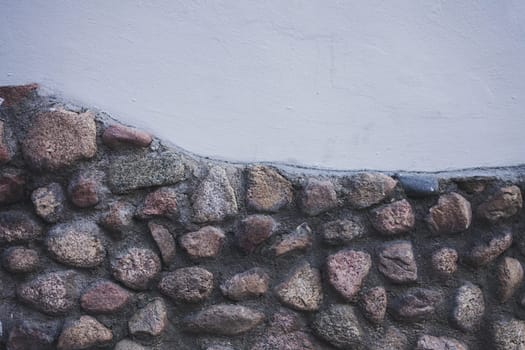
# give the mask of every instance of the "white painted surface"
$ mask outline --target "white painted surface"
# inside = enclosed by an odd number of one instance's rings
[[[120,119],[151,131],[193,152],[225,159],[285,162],[335,168],[430,170],[484,166],[525,164],[523,133],[525,126],[525,0],[398,0],[332,0],[152,1],[124,0],[56,1],[0,0],[0,84],[16,84],[36,81],[77,101],[103,109]]]

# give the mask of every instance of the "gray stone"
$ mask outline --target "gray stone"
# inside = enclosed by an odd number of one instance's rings
[[[455,339],[447,337],[439,337],[428,335],[424,335],[419,338],[415,350],[468,350],[468,347],[464,344]]]
[[[493,261],[510,247],[513,240],[512,234],[509,230],[505,232],[490,236],[483,237],[476,239],[474,245],[468,254],[467,258],[470,263],[475,266],[483,266]]]
[[[427,218],[428,226],[432,232],[440,234],[456,233],[464,231],[468,229],[472,221],[472,212],[470,203],[463,197],[456,193],[452,192],[447,194],[440,196],[437,204],[430,208],[428,217]]]
[[[507,318],[494,321],[492,325],[493,340],[494,350],[521,350],[525,349],[525,322],[523,321],[512,318]]]
[[[13,210],[0,212],[0,243],[3,242],[11,243],[16,242],[31,241],[39,238],[42,232],[42,228],[33,218],[23,211]]]
[[[328,279],[330,283],[339,293],[343,298],[349,301],[353,300],[359,291],[364,280],[368,274],[372,264],[371,258],[369,254],[362,251],[348,250],[344,250],[327,257],[327,265]]]
[[[181,237],[179,241],[180,245],[192,259],[214,258],[217,257],[222,247],[226,237],[223,231],[219,228],[210,226],[206,226],[197,231],[188,233]]]
[[[4,170],[0,176],[0,205],[4,205],[11,204],[19,202],[24,199],[25,193],[26,183],[26,179],[25,175],[21,172],[15,169],[8,169]]]
[[[138,337],[156,337],[161,335],[164,331],[168,322],[166,305],[162,299],[156,298],[145,306],[137,311],[131,318],[128,323],[129,331],[131,335]]]
[[[141,345],[141,344],[135,342],[128,339],[123,339],[116,344],[114,350],[147,350],[150,348]]]
[[[323,240],[327,243],[333,245],[339,245],[346,244],[357,238],[364,236],[366,232],[366,228],[363,221],[360,218],[354,217],[349,219],[337,220],[328,222],[322,225],[321,229]]]
[[[334,304],[316,314],[315,319],[312,325],[314,331],[318,336],[339,349],[361,349],[364,335],[353,307],[341,304]]]
[[[185,318],[184,321],[184,327],[186,331],[198,333],[205,333],[230,336],[244,333],[251,330],[264,321],[265,316],[262,312],[246,307],[238,305],[219,304],[213,305]]]
[[[497,271],[498,291],[499,297],[501,302],[506,302],[512,297],[515,292],[520,286],[523,280],[524,274],[523,268],[520,262],[516,259],[509,257],[504,257],[502,261],[498,264]]]
[[[286,280],[275,287],[275,292],[279,300],[285,305],[297,310],[304,311],[314,311],[319,309],[323,296],[320,271],[311,267],[309,263],[305,262],[291,272],[291,274]]]
[[[202,301],[208,298],[213,289],[213,274],[207,270],[200,267],[191,267],[181,268],[167,274],[162,278],[158,286],[159,290],[164,294],[176,300],[193,303]]]
[[[382,323],[385,317],[386,312],[387,308],[387,295],[386,291],[384,287],[379,286],[370,289],[364,292],[361,298],[360,303],[361,309],[363,314],[370,322],[378,324]]]
[[[296,228],[293,232],[288,234],[282,235],[277,243],[272,246],[272,248],[276,256],[280,256],[288,253],[294,251],[302,251],[306,250],[311,247],[313,239],[312,231],[307,223],[303,223]]]
[[[411,205],[407,200],[403,199],[377,208],[370,212],[370,220],[375,229],[381,233],[387,235],[394,235],[404,233],[409,231],[415,226],[415,216]]]
[[[495,222],[500,220],[509,218],[517,214],[523,208],[523,201],[520,189],[516,186],[510,186],[498,189],[498,191],[485,202],[479,206],[477,212],[479,216],[491,222]]]
[[[220,288],[224,296],[236,301],[258,297],[266,293],[268,289],[270,277],[266,271],[260,268],[253,268],[235,275],[221,284]]]
[[[267,166],[257,165],[249,168],[247,172],[247,191],[246,195],[247,207],[256,211],[275,212],[279,211],[281,208],[289,206],[293,200],[292,184],[273,168]]]
[[[362,209],[367,208],[382,201],[392,193],[397,183],[397,181],[386,175],[379,173],[360,173],[350,177],[347,186],[349,191],[348,196],[348,200],[351,206],[358,209]]]
[[[79,319],[67,322],[64,327],[59,337],[57,347],[58,350],[79,350],[106,345],[113,340],[113,335],[110,329],[107,328],[91,316],[81,316]]]
[[[426,175],[400,174],[396,174],[395,177],[401,184],[407,196],[416,198],[421,197],[425,197],[439,194],[439,185],[438,178],[434,176],[430,175]]]
[[[434,271],[443,276],[448,276],[453,274],[457,271],[458,254],[456,250],[451,248],[442,248],[432,253],[431,262]]]
[[[422,288],[413,288],[393,299],[392,303],[390,306],[394,317],[400,320],[412,322],[422,320],[428,318],[434,313],[436,308],[443,300],[443,295],[437,290]]]
[[[161,269],[161,263],[159,257],[152,251],[148,249],[138,248],[131,248],[125,252],[122,253],[112,260],[111,265],[112,274],[115,279],[123,283],[127,287],[138,290],[146,290],[159,273]]]
[[[37,215],[49,223],[54,223],[62,219],[64,215],[64,209],[65,196],[61,186],[57,183],[52,183],[46,186],[38,188],[32,192],[31,199],[35,208]]]
[[[38,252],[32,249],[24,248],[26,247],[15,246],[7,249],[3,254],[3,264],[6,269],[7,270],[12,273],[26,273],[35,271],[39,266],[39,260]]]
[[[394,242],[390,242],[383,245],[379,254],[379,266],[378,268],[381,273],[391,281],[395,283],[403,283],[412,282],[417,280],[417,267],[411,243],[407,241],[396,241]]]
[[[58,321],[44,322],[40,322],[29,320],[25,320],[11,329],[7,343],[7,350],[50,350],[54,349],[53,343],[58,335],[60,323]]]
[[[176,245],[175,240],[173,236],[165,226],[151,222],[149,222],[148,227],[152,236],[158,247],[161,254],[162,260],[164,263],[169,265],[175,259],[176,251]]]
[[[466,283],[457,290],[454,301],[454,305],[452,313],[452,319],[454,324],[460,329],[465,332],[473,332],[477,330],[481,324],[485,310],[485,304],[482,290],[477,286],[471,283]]]
[[[333,183],[327,179],[323,181],[314,179],[309,179],[303,190],[301,198],[301,207],[306,214],[310,216],[315,216],[332,209],[338,206],[337,194]]]
[[[369,350],[408,350],[408,340],[405,334],[404,334],[398,329],[394,327],[390,326],[386,330],[381,339],[373,343]],[[447,350],[452,350],[451,348]]]

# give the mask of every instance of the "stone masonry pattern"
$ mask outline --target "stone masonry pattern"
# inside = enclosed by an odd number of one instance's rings
[[[102,112],[72,105],[53,96],[39,96],[37,84],[0,87],[0,267],[0,349],[15,350],[77,349],[158,350],[330,350],[337,349],[380,350],[525,350],[525,289],[523,284],[525,253],[525,220],[522,195],[525,185],[524,167],[489,170],[478,176],[460,172],[428,174],[320,171],[265,164],[237,164],[210,160],[167,145],[146,132],[119,123]]]

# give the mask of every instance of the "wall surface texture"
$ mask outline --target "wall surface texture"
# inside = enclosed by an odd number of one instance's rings
[[[197,154],[238,161],[271,161],[342,169],[423,170],[524,164],[522,131],[525,127],[525,69],[525,2],[521,0],[490,1],[486,0],[311,1],[189,1],[183,0],[133,1],[37,1],[0,1],[0,85],[37,82],[53,91],[109,112],[125,122],[136,125]]]

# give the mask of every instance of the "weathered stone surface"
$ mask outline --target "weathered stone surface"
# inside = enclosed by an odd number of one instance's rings
[[[303,210],[307,215],[314,216],[334,208],[338,206],[337,194],[333,183],[328,180],[323,180],[309,179],[303,190],[301,198],[301,206]]]
[[[103,142],[108,146],[114,148],[120,145],[130,145],[140,147],[146,147],[150,145],[152,141],[152,136],[146,132],[133,128],[118,124],[114,124],[105,129],[102,138]]]
[[[150,349],[140,344],[135,342],[128,339],[123,339],[116,344],[114,350],[147,350]]]
[[[452,313],[452,321],[458,328],[465,332],[472,332],[477,330],[481,323],[485,310],[485,304],[482,290],[477,286],[471,283],[466,283],[457,290],[454,301],[454,305]]]
[[[112,341],[113,337],[111,330],[106,327],[91,316],[81,316],[79,319],[72,321],[66,323],[59,337],[57,347],[58,350],[77,350],[90,348],[96,346],[106,345]]]
[[[494,321],[492,325],[493,341],[494,350],[518,350],[525,349],[525,322],[523,321],[512,318],[507,318]]]
[[[427,220],[430,230],[435,233],[441,234],[456,233],[464,231],[469,228],[472,221],[472,211],[470,203],[463,197],[456,193],[452,192],[441,196],[440,196],[437,204],[430,208],[429,214]]]
[[[467,257],[470,263],[476,266],[482,266],[491,262],[504,252],[511,246],[513,239],[510,231],[507,231],[500,234],[486,237],[478,238],[475,242]]]
[[[206,350],[235,350],[232,347],[224,345],[213,345],[211,346],[206,348]]]
[[[301,251],[306,250],[311,247],[313,239],[312,235],[312,231],[307,223],[303,223],[296,228],[292,233],[286,234],[280,237],[280,239],[277,243],[272,246],[273,250],[276,256],[280,256],[292,251],[302,250]]]
[[[318,336],[339,349],[359,349],[363,341],[364,335],[353,307],[341,304],[335,304],[326,309],[317,313],[312,326],[314,331]]]
[[[52,183],[46,186],[38,188],[32,192],[31,199],[37,215],[49,223],[54,223],[61,220],[64,215],[64,210],[65,196],[61,186],[57,183]]]
[[[41,226],[30,216],[22,211],[13,210],[9,211],[0,212],[0,242],[5,242],[9,243],[26,241],[30,241],[39,238],[42,232]]]
[[[219,304],[208,307],[195,314],[189,316],[184,319],[185,330],[198,333],[207,333],[221,335],[236,335],[244,333],[252,329],[261,323],[265,317],[264,313],[258,311],[250,308],[238,305]]]
[[[327,257],[327,269],[329,282],[339,293],[344,299],[352,301],[359,291],[363,282],[369,271],[372,263],[370,255],[364,251],[344,250]]]
[[[0,120],[0,164],[4,164],[10,161],[12,157],[12,152],[9,146],[7,138],[6,126],[4,122],[5,121]],[[0,107],[2,104],[0,100],[0,102]]]
[[[3,265],[5,269],[12,273],[25,273],[34,271],[38,268],[39,264],[39,256],[37,251],[23,247],[19,246],[15,246],[7,249],[3,254]]]
[[[505,302],[509,300],[520,286],[523,280],[524,274],[523,268],[520,262],[516,259],[508,257],[505,257],[498,265],[497,270],[498,290],[499,298],[501,302]]]
[[[48,251],[53,258],[64,264],[76,267],[87,268],[98,266],[104,261],[106,254],[106,250],[101,239],[101,233],[97,225],[88,221],[76,221],[71,223],[59,224],[53,227],[48,233],[45,242]]]
[[[479,216],[491,222],[495,222],[499,220],[509,218],[517,214],[522,209],[523,203],[521,191],[518,186],[510,186],[501,188],[485,202],[479,206],[477,212]]]
[[[21,174],[14,171],[10,171],[5,173],[0,176],[0,205],[5,204],[10,204],[18,202],[23,199],[24,195],[25,188],[26,182],[25,178]]]
[[[456,179],[455,181],[460,189],[470,194],[479,193],[483,192],[487,187],[488,184],[496,178],[493,177],[475,176],[471,177]]]
[[[125,156],[112,160],[110,163],[108,174],[108,180],[111,191],[118,194],[125,193],[137,189],[155,186],[164,186],[178,183],[185,178],[185,167],[180,157],[172,153],[167,152],[160,154],[149,154],[142,156]]]
[[[133,220],[133,216],[135,211],[135,207],[131,204],[125,201],[117,201],[110,204],[108,209],[102,216],[100,220],[100,225],[111,232],[120,234],[127,230],[131,224]]]
[[[361,173],[351,177],[349,180],[348,187],[349,191],[348,198],[350,205],[358,209],[363,209],[369,207],[382,201],[392,193],[397,183],[397,181],[386,175],[378,173]]]
[[[364,236],[366,232],[366,228],[364,224],[363,220],[356,217],[349,219],[337,220],[328,222],[322,225],[321,230],[324,241],[329,244],[334,245],[346,244],[355,239]]]
[[[379,253],[379,266],[378,268],[381,273],[390,280],[395,283],[403,283],[412,282],[417,280],[417,267],[412,248],[412,244],[408,241],[395,241],[383,245]]]
[[[415,350],[468,350],[468,347],[464,344],[455,339],[447,337],[439,337],[428,335],[424,335],[419,337]]]
[[[387,329],[381,339],[375,342],[371,345],[370,350],[408,350],[408,340],[405,334],[404,334],[398,329],[391,326],[387,328]],[[446,350],[452,350],[451,348]]]
[[[129,331],[131,335],[141,337],[155,337],[161,335],[164,331],[168,322],[166,305],[161,298],[156,298],[141,309],[138,310],[131,318],[128,323]]]
[[[177,211],[177,202],[175,189],[165,187],[156,190],[148,194],[145,198],[143,203],[137,210],[137,216],[142,219],[147,219],[162,216],[169,218],[175,218]]]
[[[80,298],[80,304],[82,308],[88,312],[95,313],[112,313],[120,310],[129,302],[132,296],[131,293],[114,283],[109,281],[100,281],[102,282],[97,282],[90,286]]]
[[[415,226],[415,216],[411,204],[406,200],[404,199],[390,204],[384,205],[371,211],[370,216],[371,223],[376,230],[385,235],[394,235],[410,231]]]
[[[20,300],[45,313],[52,315],[64,314],[70,311],[77,304],[78,293],[75,278],[75,273],[72,271],[62,271],[41,275],[30,281],[20,284],[17,290],[17,294]]]
[[[250,253],[254,251],[256,247],[262,243],[272,235],[277,225],[275,221],[272,217],[264,215],[251,215],[240,222],[239,228],[236,233],[239,247],[246,253]]]
[[[91,207],[99,203],[103,190],[101,182],[103,175],[97,172],[84,172],[78,174],[72,178],[68,186],[68,194],[73,204],[80,208],[84,208]]]
[[[407,196],[415,198],[427,197],[428,196],[437,195],[439,192],[439,183],[437,177],[430,175],[424,175],[416,174],[418,175],[406,174],[396,174],[395,178],[399,181],[403,188]]]
[[[0,86],[0,97],[5,101],[0,105],[7,107],[11,107],[15,106],[20,103],[25,99],[29,97],[32,93],[38,89],[38,84],[32,83],[33,84],[20,85]]]
[[[235,275],[221,284],[220,288],[224,296],[236,301],[258,297],[266,293],[268,289],[270,277],[266,271],[260,268],[253,268]]]
[[[148,288],[152,280],[156,278],[161,269],[161,265],[159,257],[154,252],[149,249],[139,248],[130,248],[129,250],[117,256],[111,263],[112,274],[115,279],[121,282],[126,286],[132,289],[139,290],[144,290]]]
[[[46,322],[42,323],[28,320],[27,319],[14,327],[9,334],[9,337],[7,343],[7,350],[50,350],[54,349],[53,344],[59,332],[59,322]]]
[[[277,212],[282,208],[290,205],[293,200],[292,184],[287,180],[273,168],[267,166],[257,165],[249,168],[247,172],[247,188],[246,199],[248,208],[258,211]]]
[[[61,109],[54,111],[50,111],[39,114],[33,120],[25,138],[22,144],[22,149],[25,157],[31,166],[37,169],[46,170],[55,170],[72,165],[75,162],[79,160],[93,157],[97,151],[96,140],[96,128],[94,115],[89,112],[79,114]]]
[[[275,292],[279,300],[285,305],[297,310],[304,311],[313,311],[319,308],[323,298],[321,278],[319,270],[311,267],[310,264],[305,262],[295,269],[286,280],[275,287]]]
[[[191,302],[193,303],[202,301],[208,298],[213,289],[213,274],[207,270],[199,267],[188,267],[184,268],[181,268],[167,274],[162,278],[158,286],[159,290],[164,294],[178,301]]]
[[[442,248],[437,250],[432,253],[431,262],[433,270],[439,274],[443,276],[448,276],[453,274],[457,271],[458,254],[456,250],[452,248]]]
[[[378,324],[382,323],[385,317],[386,312],[387,308],[387,296],[386,291],[384,287],[378,286],[379,287],[374,287],[364,292],[361,298],[360,303],[361,309],[363,314],[370,322]]]
[[[188,233],[181,237],[179,241],[180,245],[192,259],[213,258],[217,257],[223,245],[225,238],[224,232],[219,228],[210,226],[206,226],[197,231]]]
[[[443,300],[443,296],[439,291],[431,289],[421,288],[414,288],[409,290],[405,293],[393,299],[392,304],[390,305],[393,315],[398,319],[405,321],[418,321],[426,318],[430,316],[434,313],[435,309]]]
[[[215,166],[210,168],[209,172],[205,179],[200,183],[192,197],[194,216],[194,221],[199,223],[208,222],[215,222],[224,220],[226,218],[238,213],[238,205],[234,190],[231,185],[225,170],[221,167]]]
[[[151,222],[149,222],[148,225],[151,234],[158,247],[161,254],[162,260],[164,263],[169,265],[175,258],[176,252],[176,245],[175,240],[173,236],[165,226]]]

